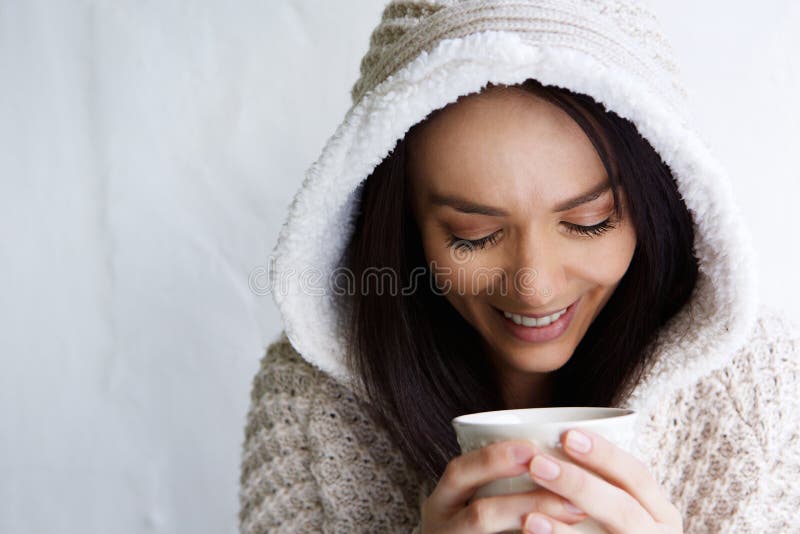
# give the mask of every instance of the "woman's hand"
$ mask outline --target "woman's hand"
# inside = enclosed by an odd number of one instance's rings
[[[641,461],[596,433],[581,429],[588,441],[580,440],[580,431],[571,430],[562,434],[561,439],[563,450],[575,463],[560,460],[545,454],[537,455],[530,464],[531,476],[536,483],[567,499],[583,510],[612,534],[636,534],[640,533],[667,534],[679,534],[683,532],[682,517],[679,511],[668,499],[665,493]],[[574,528],[555,517],[549,517],[547,512],[530,514],[526,519],[525,530],[537,534],[563,534],[578,533]],[[555,463],[555,468],[548,464],[547,459]],[[578,449],[570,447],[574,442]],[[582,443],[588,447],[579,447]]]
[[[499,478],[512,477],[525,473],[536,449],[532,443],[526,441],[510,440],[492,444],[458,456],[449,462],[437,485],[421,507],[421,534],[474,533],[492,533],[521,529],[526,514],[535,511],[557,519],[561,525],[573,524],[586,518],[587,514],[571,512],[567,507],[565,499],[542,487],[526,493],[481,498],[466,504],[480,486]]]

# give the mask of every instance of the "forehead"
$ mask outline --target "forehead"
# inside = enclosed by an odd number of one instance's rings
[[[523,188],[538,190],[543,196],[546,190],[558,196],[592,185],[605,174],[605,169],[591,141],[577,123],[563,109],[539,96],[519,88],[495,88],[478,95],[469,95],[438,111],[417,127],[409,140],[409,169],[417,187],[439,193],[453,192],[462,189],[478,191],[499,186],[519,191]]]

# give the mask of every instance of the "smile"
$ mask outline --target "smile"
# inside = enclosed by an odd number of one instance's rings
[[[505,317],[512,320],[515,324],[529,327],[546,326],[560,318],[568,310],[565,308],[552,314],[541,317],[534,317],[525,315],[521,315],[505,311],[503,313]]]
[[[569,326],[574,316],[581,297],[566,308],[540,316],[534,316],[509,312],[493,307],[509,332],[515,337],[521,340],[531,342],[546,342],[560,337]]]

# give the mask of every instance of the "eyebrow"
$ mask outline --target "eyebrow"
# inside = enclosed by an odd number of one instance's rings
[[[454,195],[443,195],[431,193],[431,203],[438,206],[449,206],[463,213],[474,214],[478,214],[497,217],[504,216],[509,216],[508,212],[502,209],[486,205],[478,204]],[[565,201],[556,206],[554,212],[557,213],[567,211],[581,205],[597,199],[604,193],[610,189],[611,185],[609,181],[605,181],[592,189],[573,198]]]

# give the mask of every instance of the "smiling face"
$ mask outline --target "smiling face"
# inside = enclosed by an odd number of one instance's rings
[[[412,209],[422,237],[425,256],[452,306],[480,333],[488,355],[499,370],[507,407],[532,407],[546,402],[549,395],[547,374],[563,366],[616,288],[631,262],[636,244],[635,230],[627,217],[624,192],[619,190],[624,215],[617,219],[607,173],[590,139],[570,116],[556,105],[519,88],[489,88],[479,95],[463,97],[420,126],[408,140],[408,170]],[[566,310],[565,314],[553,316],[554,322],[544,327],[531,318]]]

